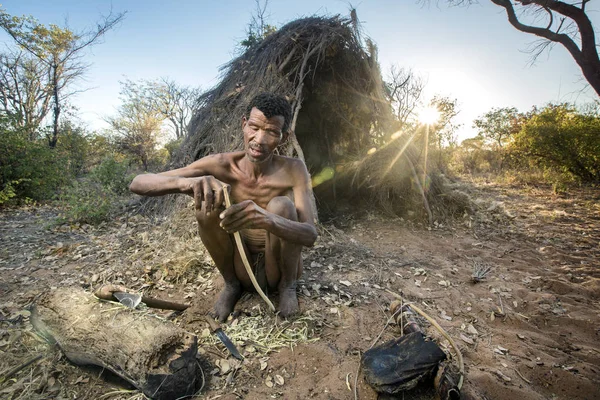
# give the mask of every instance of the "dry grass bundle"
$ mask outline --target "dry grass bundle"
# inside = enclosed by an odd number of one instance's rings
[[[309,327],[312,320],[310,316],[306,316],[289,321],[278,322],[276,317],[270,318],[263,314],[259,314],[254,316],[245,316],[238,320],[237,319],[235,324],[223,325],[223,329],[229,338],[235,342],[238,346],[242,346],[247,354],[266,355],[278,349],[286,347],[292,347],[300,343],[304,343],[313,342],[317,340]],[[206,329],[199,339],[199,345],[214,345],[220,343],[217,338]]]

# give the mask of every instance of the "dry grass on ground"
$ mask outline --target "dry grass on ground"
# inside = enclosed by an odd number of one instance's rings
[[[577,189],[557,197],[549,187],[528,187],[477,183],[477,188],[462,188],[477,204],[477,213],[428,228],[397,219],[383,218],[377,215],[344,216],[323,227],[318,244],[305,252],[305,274],[299,286],[302,315],[286,323],[267,312],[258,296],[245,296],[237,307],[237,316],[223,326],[246,357],[240,364],[207,332],[202,316],[211,308],[221,283],[198,238],[191,211],[183,210],[169,220],[154,220],[139,216],[124,217],[100,227],[55,225],[56,211],[50,207],[25,208],[0,212],[0,397],[10,399],[80,398],[99,399],[140,399],[144,396],[99,369],[74,366],[57,350],[41,341],[30,327],[27,309],[41,292],[58,286],[76,285],[92,290],[104,283],[119,283],[157,297],[193,303],[191,308],[182,314],[164,312],[159,314],[199,336],[202,345],[199,356],[204,368],[204,387],[198,399],[249,399],[280,398],[351,399],[374,399],[378,397],[357,374],[359,356],[376,341],[380,343],[400,334],[395,324],[388,324],[390,296],[386,289],[399,293],[431,314],[459,344],[465,357],[466,373],[465,392],[481,399],[591,399],[598,395],[600,362],[599,334],[600,258],[600,192],[594,188]],[[406,394],[405,398],[431,399],[431,391],[425,388]],[[480,266],[489,269],[478,284],[473,283],[473,274]],[[41,358],[7,377],[10,370],[41,354]]]

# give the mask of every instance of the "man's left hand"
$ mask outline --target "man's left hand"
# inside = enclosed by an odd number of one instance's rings
[[[233,233],[243,229],[265,229],[268,219],[266,211],[251,200],[246,200],[239,203],[235,204],[228,208],[220,214],[221,221],[220,226],[229,233]]]

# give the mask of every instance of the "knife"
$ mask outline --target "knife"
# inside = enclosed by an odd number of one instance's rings
[[[235,358],[239,360],[243,360],[243,358],[235,346],[231,341],[226,335],[222,329],[219,323],[217,322],[211,317],[207,315],[205,319],[208,323],[210,327],[211,332],[215,334],[220,341],[224,344],[227,349]]]

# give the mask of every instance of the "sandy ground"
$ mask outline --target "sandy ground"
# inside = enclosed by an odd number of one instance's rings
[[[305,273],[299,287],[302,315],[293,323],[304,328],[304,338],[275,351],[262,350],[259,342],[237,342],[246,359],[239,366],[213,338],[207,337],[201,316],[210,309],[221,284],[201,246],[189,213],[184,212],[168,223],[139,217],[125,217],[99,227],[56,224],[57,211],[49,206],[1,211],[0,220],[0,398],[53,398],[126,399],[143,398],[141,394],[101,369],[75,366],[32,334],[27,309],[40,294],[55,287],[74,285],[92,290],[104,283],[121,283],[154,296],[193,303],[183,314],[161,314],[201,338],[201,358],[206,380],[198,399],[375,399],[379,398],[358,372],[360,356],[373,345],[400,336],[399,328],[388,320],[391,291],[416,304],[437,320],[458,344],[465,359],[464,397],[480,399],[600,399],[600,189],[579,189],[558,197],[547,188],[517,187],[481,184],[470,192],[479,205],[479,212],[448,225],[438,224],[429,229],[398,219],[371,214],[339,217],[324,226],[316,246],[305,251]],[[257,295],[245,297],[237,307],[238,317],[224,326],[225,331],[251,317],[259,316],[266,326],[284,328],[290,324],[267,313]],[[434,399],[430,381],[398,399]],[[44,357],[2,382],[6,370],[39,353]],[[473,284],[472,272],[479,267],[491,267],[486,279]],[[431,336],[447,349],[448,345],[434,329],[424,324]]]

